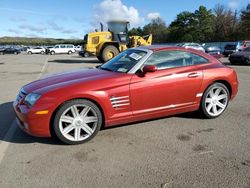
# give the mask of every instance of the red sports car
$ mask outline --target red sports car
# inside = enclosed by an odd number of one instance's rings
[[[128,49],[98,68],[86,69],[54,75],[31,83],[23,87],[20,91],[14,104],[14,108],[17,116],[17,121],[20,127],[29,134],[42,137],[49,137],[54,134],[62,141],[67,144],[78,144],[86,142],[93,138],[102,126],[105,127],[167,116],[182,113],[199,110],[207,118],[215,118],[221,115],[227,107],[229,102],[236,96],[238,89],[238,81],[236,73],[233,69],[225,66],[216,59],[204,53],[195,50],[178,47],[151,46],[131,49]]]

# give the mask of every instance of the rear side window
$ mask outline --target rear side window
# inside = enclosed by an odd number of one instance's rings
[[[72,45],[68,45],[67,48],[73,48],[73,46]]]
[[[65,45],[61,45],[60,48],[65,48],[66,46]]]
[[[160,51],[162,52],[157,52],[152,54],[146,62],[145,64],[148,65],[154,65],[160,70],[162,70],[172,68],[189,66],[196,65],[205,64],[209,62],[208,60],[200,56],[189,52],[179,51]]]

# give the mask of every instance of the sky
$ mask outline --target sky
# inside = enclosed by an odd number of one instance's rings
[[[240,10],[246,7],[250,0],[168,0],[102,0],[44,0],[40,1],[34,0],[0,0],[0,37],[7,36],[32,37],[58,38],[77,39],[83,38],[85,34],[92,31],[96,28],[99,28],[99,23],[101,22],[105,23],[109,20],[121,20],[121,19],[130,21],[132,27],[142,26],[150,22],[150,20],[157,17],[161,17],[169,25],[175,18],[177,14],[183,11],[195,11],[200,5],[204,5],[209,9],[213,9],[218,3],[234,10]]]

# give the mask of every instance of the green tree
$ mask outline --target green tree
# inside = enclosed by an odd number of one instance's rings
[[[176,19],[171,23],[169,28],[170,32],[169,39],[174,42],[198,42],[211,41],[212,39],[213,31],[214,15],[213,15],[211,10],[207,10],[207,8],[203,6],[200,6],[199,9],[194,12],[194,13],[186,11],[179,14],[178,14]]]
[[[143,30],[141,27],[136,27],[138,28],[133,28],[128,32],[129,36],[134,36],[132,35],[140,36],[144,35]]]
[[[194,33],[195,29],[195,25],[197,24],[197,21],[195,17],[195,14],[187,11],[185,11],[177,15],[177,18],[170,24],[169,29],[170,33],[169,36],[169,40],[172,42],[187,42],[194,41],[195,39]]]
[[[212,14],[212,10],[207,10],[207,8],[203,6],[200,6],[198,10],[196,10],[194,14],[196,22],[193,23],[195,23],[194,28],[195,29],[194,33],[195,35],[194,40],[198,42],[200,42],[211,41],[213,38],[213,33],[214,15]]]
[[[168,34],[168,29],[164,20],[160,18],[156,18],[156,19],[151,20],[151,22],[143,27],[143,33],[144,35],[151,34],[153,35],[153,43],[162,43],[167,42]]]
[[[246,9],[241,12],[241,16],[240,29],[242,37],[242,39],[250,39],[250,4],[249,4]]]

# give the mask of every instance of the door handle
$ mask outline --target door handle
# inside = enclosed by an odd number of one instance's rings
[[[188,74],[188,78],[195,78],[199,76],[201,74],[194,72],[196,73],[192,73]]]

